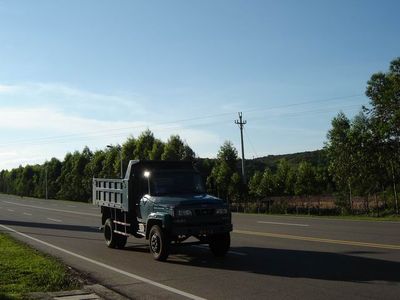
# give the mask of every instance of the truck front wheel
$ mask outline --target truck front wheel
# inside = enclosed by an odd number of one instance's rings
[[[121,249],[125,247],[127,241],[127,237],[125,236],[120,235],[114,232],[114,224],[112,219],[108,218],[105,222],[104,227],[104,235],[106,243],[106,245],[110,248],[119,248]]]
[[[230,234],[228,233],[223,233],[225,234],[220,234],[211,236],[209,241],[209,245],[210,249],[214,255],[218,257],[222,257],[226,255],[226,254],[229,250],[230,246]]]
[[[165,261],[167,258],[169,254],[169,243],[170,245],[168,238],[163,230],[157,225],[153,225],[151,228],[149,236],[149,243],[150,251],[152,254],[155,260],[161,261]]]

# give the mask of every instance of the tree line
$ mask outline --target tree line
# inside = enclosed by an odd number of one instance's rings
[[[249,182],[249,194],[258,199],[270,196],[291,195],[307,196],[333,192],[336,196],[336,204],[347,213],[353,213],[353,197],[358,196],[364,198],[366,210],[368,213],[370,198],[383,199],[383,208],[399,213],[399,202],[398,189],[400,174],[400,57],[390,63],[389,71],[385,73],[381,72],[373,74],[367,84],[366,95],[370,99],[369,107],[362,107],[361,111],[351,120],[341,111],[333,118],[323,151],[324,158],[320,164],[313,166],[309,161],[303,161],[294,166],[290,166],[286,161],[280,161],[276,171],[272,172],[270,168],[266,168],[262,171],[256,171],[252,176]]]
[[[400,174],[400,57],[390,63],[389,71],[385,73],[380,72],[373,74],[367,84],[366,93],[370,100],[370,107],[365,107],[351,120],[341,112],[332,120],[332,126],[327,135],[328,140],[325,147],[329,160],[329,171],[333,178],[342,205],[352,210],[352,199],[354,195],[365,197],[367,205],[370,197],[380,196],[391,200],[391,206],[395,208],[397,215],[399,211],[398,194],[397,190]]]
[[[131,136],[121,145],[109,146],[102,150],[92,151],[86,146],[83,150],[67,154],[63,161],[53,158],[41,165],[30,165],[0,172],[0,192],[24,196],[45,197],[45,185],[47,176],[48,198],[81,201],[88,201],[91,197],[91,182],[93,177],[114,178],[119,177],[121,161],[125,171],[130,159],[151,160],[189,160],[194,162],[204,178],[209,193],[214,194],[233,203],[262,201],[271,196],[301,196],[306,198],[313,195],[336,194],[337,204],[347,212],[352,212],[354,196],[365,197],[367,206],[371,197],[388,199],[384,204],[390,209],[398,211],[398,189],[400,174],[400,57],[390,63],[389,72],[373,74],[367,84],[366,94],[370,100],[370,106],[362,108],[359,114],[350,120],[342,111],[332,121],[332,126],[328,133],[324,149],[315,151],[314,157],[301,156],[299,161],[294,162],[284,159],[272,162],[264,159],[246,160],[246,166],[248,182],[242,182],[238,152],[230,141],[226,141],[220,148],[215,159],[199,158],[190,146],[177,135],[173,135],[165,142],[156,138],[150,130],[146,130],[136,138]]]
[[[138,138],[130,137],[121,145],[109,146],[103,150],[91,151],[87,146],[81,151],[76,151],[72,153],[67,153],[63,161],[53,158],[41,165],[29,165],[13,169],[9,171],[5,170],[0,172],[0,192],[25,196],[39,197],[41,198],[45,197],[45,185],[47,180],[47,185],[48,197],[54,199],[61,199],[77,201],[88,201],[91,197],[91,183],[93,177],[112,178],[116,178],[120,176],[120,172],[121,158],[123,168],[127,167],[129,160],[136,159],[145,160],[194,160],[195,154],[188,144],[181,139],[178,135],[172,135],[166,143],[154,137],[154,134],[149,130],[145,130]]]

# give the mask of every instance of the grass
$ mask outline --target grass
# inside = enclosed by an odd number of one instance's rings
[[[43,254],[32,248],[20,242],[5,234],[0,234],[0,299],[25,299],[27,293],[36,292],[47,292],[74,289],[81,287],[76,277],[72,276],[67,267],[57,260],[47,255]]]

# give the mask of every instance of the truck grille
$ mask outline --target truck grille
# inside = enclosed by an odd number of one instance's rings
[[[215,209],[211,209],[207,208],[208,209],[195,209],[195,212],[196,216],[211,216],[215,214]]]

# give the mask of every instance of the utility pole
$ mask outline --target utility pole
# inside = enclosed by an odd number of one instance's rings
[[[244,120],[243,122],[242,117],[242,112],[240,112],[238,113],[239,117],[239,120],[235,120],[235,124],[239,125],[241,136],[241,143],[242,161],[242,179],[244,184],[246,184],[245,167],[244,163],[245,159],[244,155],[244,151],[243,132],[243,126],[248,122]]]

